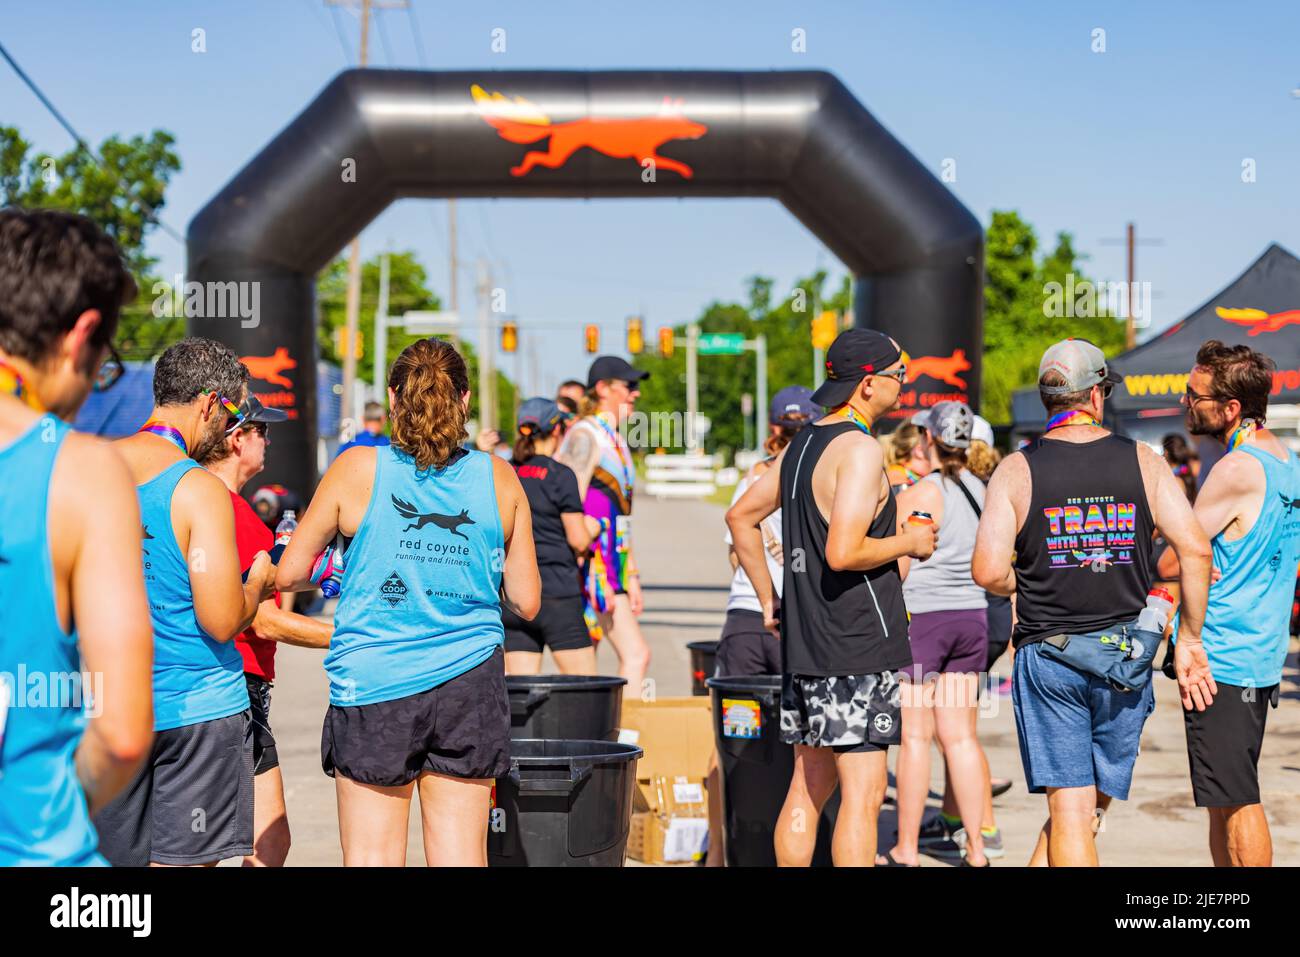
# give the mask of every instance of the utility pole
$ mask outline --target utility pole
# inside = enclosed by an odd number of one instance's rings
[[[373,399],[382,405],[385,401],[386,395],[387,367],[388,316],[390,273],[390,260],[388,252],[381,256],[379,296],[375,314],[373,367]]]
[[[1135,251],[1137,245],[1158,246],[1163,244],[1163,239],[1158,238],[1137,240],[1135,223],[1129,222],[1126,226],[1126,234],[1124,239],[1104,238],[1098,241],[1103,245],[1116,245],[1123,243],[1126,247],[1127,294],[1125,298],[1126,306],[1126,350],[1136,347],[1136,327],[1133,311],[1133,301],[1136,295]]]
[[[491,336],[489,313],[489,298],[491,290],[491,281],[487,263],[481,259],[477,262],[477,274],[478,312],[480,339],[479,352],[479,397],[480,429],[496,429],[496,412],[493,387],[494,379],[493,365],[494,345]]]
[[[360,303],[361,265],[360,235],[351,242],[349,254],[348,283],[345,311],[345,325],[342,385],[343,392],[340,421],[341,436],[356,419],[355,397],[356,363]],[[343,7],[352,12],[359,11],[360,26],[359,67],[367,67],[370,13],[372,9],[406,9],[409,0],[326,0],[326,5]],[[377,365],[381,357],[376,357]]]
[[[765,334],[759,334],[755,341],[756,361],[757,365],[756,374],[756,426],[755,447],[761,449],[768,433],[768,393],[767,370],[767,352]]]
[[[449,297],[450,311],[454,312],[458,311],[458,275],[456,202],[455,198],[448,198],[448,205],[449,260]]]
[[[686,445],[688,453],[695,453],[698,448],[696,429],[696,418],[698,414],[698,342],[700,327],[695,323],[690,323],[687,328],[687,354],[686,358],[687,400]]]

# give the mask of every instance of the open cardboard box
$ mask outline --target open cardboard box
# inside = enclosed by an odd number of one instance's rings
[[[702,855],[707,824],[707,804],[704,783],[714,746],[710,697],[698,696],[657,698],[653,701],[625,700],[623,705],[620,740],[640,746],[645,754],[637,763],[637,786],[633,804],[633,820],[628,847],[629,856],[646,863],[688,862]]]

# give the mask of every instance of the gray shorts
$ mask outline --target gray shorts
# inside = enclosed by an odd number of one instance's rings
[[[130,786],[94,818],[101,854],[114,866],[147,866],[150,862],[177,866],[205,864],[253,853],[253,724],[250,709],[233,715],[156,733],[151,754]]]
[[[782,742],[817,747],[830,747],[840,751],[879,751],[901,742],[901,687],[898,672],[888,671],[874,674],[824,677],[783,674],[780,723]]]

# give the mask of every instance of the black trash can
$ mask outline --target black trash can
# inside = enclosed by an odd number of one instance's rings
[[[602,740],[558,740],[516,739],[511,742],[511,772],[496,780],[495,801],[488,832],[488,860],[490,866],[579,867],[622,867],[626,856],[637,759],[644,753],[638,746]]]
[[[781,676],[720,676],[706,680],[712,695],[712,711],[716,747],[721,771],[727,866],[776,866],[773,833],[790,784],[794,765],[794,746],[782,743],[779,737]],[[829,799],[819,822],[813,866],[831,866],[831,840],[839,799],[838,791]]]
[[[616,740],[621,719],[621,702],[625,678],[605,676],[559,675],[507,676],[506,682],[511,711],[511,738],[598,740]]]
[[[705,682],[714,675],[716,654],[720,642],[716,640],[690,642],[686,645],[690,653],[692,685],[692,696],[704,696],[710,694]]]

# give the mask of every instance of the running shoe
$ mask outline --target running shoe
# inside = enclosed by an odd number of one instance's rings
[[[961,847],[953,840],[955,830],[941,815],[937,815],[928,822],[923,824],[918,834],[918,849],[926,855],[944,857],[961,855]]]
[[[1005,851],[1001,831],[999,829],[991,835],[984,833],[983,838],[985,856],[991,860],[1005,857]],[[953,841],[964,853],[966,842],[966,833],[964,828],[957,828],[953,833]]]
[[[1000,796],[1010,790],[1014,783],[1009,779],[993,778],[991,781],[991,796],[996,797]]]

